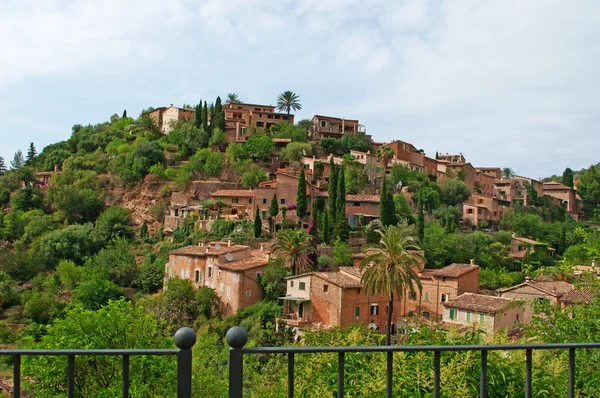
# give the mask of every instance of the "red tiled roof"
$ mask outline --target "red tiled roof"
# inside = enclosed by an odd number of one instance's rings
[[[220,196],[225,197],[243,197],[250,198],[254,197],[254,191],[252,190],[217,190],[211,194],[211,196],[216,197]]]
[[[333,284],[339,286],[343,288],[361,288],[362,286],[360,279],[355,278],[344,274],[339,272],[314,272],[313,275]]]
[[[573,188],[566,186],[560,182],[552,181],[550,182],[543,183],[543,189],[546,190],[572,190]]]
[[[470,293],[463,293],[463,294],[452,300],[442,303],[445,307],[462,309],[482,313],[496,314],[503,311],[508,305],[514,301],[513,299]]]
[[[535,240],[529,239],[530,238],[517,237],[513,237],[513,239],[517,240],[517,241],[534,245],[540,243]]]
[[[574,304],[585,303],[589,304],[593,303],[595,299],[598,295],[598,291],[595,292],[590,289],[582,289],[580,290],[572,290],[566,293],[561,297],[560,302],[567,304]]]
[[[192,245],[177,249],[169,252],[170,255],[187,255],[196,256],[217,255],[232,252],[246,250],[250,247],[248,246],[232,244],[232,246],[228,246],[224,243],[219,245],[222,247],[219,249],[211,245],[210,247],[200,246],[194,246]]]
[[[242,271],[249,270],[255,268],[266,266],[268,262],[267,258],[262,256],[253,256],[246,258],[235,261],[219,263],[218,267],[226,270],[237,271]]]
[[[524,283],[511,287],[504,289],[498,291],[502,293],[521,288],[521,287],[528,286],[535,288],[549,295],[556,297],[561,297],[565,294],[573,290],[575,288],[572,284],[562,281],[555,281],[542,277],[538,277],[533,280],[524,282]]]
[[[435,270],[432,274],[433,276],[446,277],[458,277],[466,274],[479,268],[479,266],[475,264],[457,264],[455,263],[438,270]]]
[[[368,202],[379,203],[381,198],[377,195],[347,195],[346,197],[346,201],[359,201]]]

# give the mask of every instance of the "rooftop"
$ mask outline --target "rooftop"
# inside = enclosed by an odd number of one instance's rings
[[[381,198],[377,195],[347,195],[346,197],[346,201],[357,201],[370,202],[379,203]]]
[[[501,293],[508,292],[522,287],[529,286],[555,297],[561,297],[565,294],[573,290],[575,288],[572,284],[562,281],[555,281],[547,277],[536,277],[535,279],[527,281],[518,285],[504,289],[498,291]]]
[[[178,249],[169,252],[170,255],[181,255],[200,256],[215,255],[224,254],[230,252],[231,253],[249,249],[249,246],[233,244],[230,247],[226,242],[213,242],[209,247],[205,246],[195,246],[191,245]],[[216,246],[216,243],[220,244],[218,249]]]
[[[564,294],[561,298],[561,302],[567,304],[579,304],[584,303],[589,304],[593,303],[595,299],[598,295],[598,292],[595,292],[590,289],[582,289],[580,290],[572,290]]]
[[[211,194],[211,196],[216,197],[220,196],[227,197],[244,197],[251,198],[255,195],[253,190],[217,190]]]
[[[350,276],[344,274],[339,272],[314,272],[313,275],[333,284],[339,286],[343,288],[361,288],[362,286],[360,279]]]
[[[264,266],[266,266],[268,262],[266,252],[262,251],[252,251],[251,256],[246,258],[235,261],[228,262],[224,262],[219,264],[219,268],[234,271],[243,271]]]
[[[555,181],[549,181],[551,182],[547,182],[543,183],[543,189],[546,190],[573,190],[573,188],[566,186],[563,184],[559,182]]]
[[[446,307],[455,308],[482,313],[496,314],[503,311],[514,300],[506,298],[470,293],[464,293],[456,298],[442,304]]]
[[[475,264],[457,264],[455,263],[438,270],[435,270],[432,274],[433,276],[444,277],[459,277],[480,268]]]

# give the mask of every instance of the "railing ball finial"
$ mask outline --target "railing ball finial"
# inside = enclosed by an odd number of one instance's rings
[[[174,338],[174,342],[177,347],[181,349],[191,349],[194,345],[196,341],[196,334],[194,330],[188,327],[182,327],[175,332]]]
[[[238,326],[234,326],[227,331],[226,336],[226,341],[230,347],[235,348],[242,348],[247,343],[248,339],[248,335],[244,328]]]

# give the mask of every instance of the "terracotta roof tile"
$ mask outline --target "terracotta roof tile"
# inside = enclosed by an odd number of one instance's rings
[[[598,295],[598,291],[595,292],[590,289],[582,289],[580,290],[572,290],[563,295],[560,300],[562,303],[569,304],[574,304],[585,303],[589,304],[593,303],[595,299]]]
[[[379,203],[381,198],[377,195],[348,195],[347,194],[346,199],[347,202],[352,201],[359,201],[370,202]]]
[[[313,275],[333,284],[345,288],[361,288],[362,286],[360,279],[355,278],[344,274],[339,272],[314,272]]]
[[[239,245],[232,244],[232,246],[229,246],[225,243],[221,244],[221,248],[219,249],[211,245],[210,247],[199,246],[195,246],[191,245],[178,249],[169,252],[170,255],[187,255],[198,256],[215,255],[224,254],[230,252],[236,252],[244,250],[248,250],[249,246]]]
[[[211,196],[216,197],[220,196],[227,197],[243,197],[250,198],[254,197],[254,191],[252,190],[217,190],[211,194]]]
[[[514,300],[506,298],[470,293],[465,293],[452,300],[443,303],[444,306],[450,308],[455,308],[482,313],[496,314],[503,311]]]
[[[268,261],[266,257],[259,256],[259,257],[252,256],[247,258],[241,259],[236,261],[219,263],[218,267],[222,269],[234,271],[243,271],[265,266],[267,265]]]
[[[475,264],[457,264],[455,263],[438,270],[435,270],[432,274],[433,276],[448,277],[458,277],[466,274],[474,270],[479,269],[479,266]]]

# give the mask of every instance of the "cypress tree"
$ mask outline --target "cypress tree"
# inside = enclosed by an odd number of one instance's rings
[[[419,197],[418,204],[417,225],[417,230],[419,239],[422,245],[424,242],[424,206],[422,201]]]
[[[201,99],[199,103],[195,108],[194,121],[194,126],[199,129],[202,124],[202,101]]]
[[[324,211],[322,215],[321,230],[322,236],[322,240],[324,243],[328,243],[330,241],[330,237],[329,233],[330,229],[330,223],[328,213],[328,211]]]
[[[314,198],[311,203],[311,219],[309,223],[309,234],[313,236],[314,238],[318,239],[319,235],[319,230],[318,225],[320,221],[318,201]]]
[[[270,206],[268,212],[268,219],[271,231],[272,232],[274,231],[275,219],[279,212],[278,202],[276,194],[274,194],[270,203]]]
[[[202,109],[202,124],[204,128],[205,131],[208,131],[208,106],[206,101],[204,101],[204,105]]]
[[[212,131],[215,124],[215,108],[214,103],[211,103],[208,108],[208,116],[210,120],[210,124],[208,125],[208,129],[206,130],[210,136],[212,135]]]
[[[302,222],[307,213],[307,208],[306,185],[304,167],[302,167],[299,174],[296,203],[296,213],[298,217],[299,225],[302,225]]]
[[[127,118],[127,112],[125,108],[122,115],[122,118]]]
[[[388,208],[386,204],[387,188],[387,179],[384,174],[382,178],[380,189],[380,221],[384,227],[389,225],[389,215]]]
[[[333,157],[331,157],[330,162],[330,174],[328,190],[328,200],[329,218],[329,222],[331,226],[335,223],[336,215],[336,207],[337,203],[336,199],[337,187],[337,170],[336,166],[333,161]]]
[[[567,167],[563,173],[562,178],[562,183],[566,186],[573,188],[574,186],[574,179],[573,172],[571,169]]]
[[[0,176],[2,176],[6,171],[6,165],[4,160],[3,157],[0,156]]]
[[[341,166],[337,171],[336,215],[336,221],[334,225],[334,236],[338,239],[346,242],[349,237],[349,227],[348,223],[345,208],[346,204],[346,200],[345,179],[344,170]]]
[[[222,107],[222,103],[220,98],[219,95],[216,99],[215,103],[214,112],[214,124],[211,119],[211,124],[213,127],[213,131],[216,126],[224,132],[226,128],[225,115]]]
[[[36,150],[33,142],[31,142],[27,153],[27,157],[25,163],[27,165],[32,165],[34,161],[37,154],[37,152]]]
[[[261,235],[262,231],[262,221],[260,217],[259,210],[258,206],[256,206],[254,224],[254,237],[258,239]]]
[[[148,228],[146,222],[144,222],[141,227],[140,232],[140,239],[143,239],[148,238]]]

